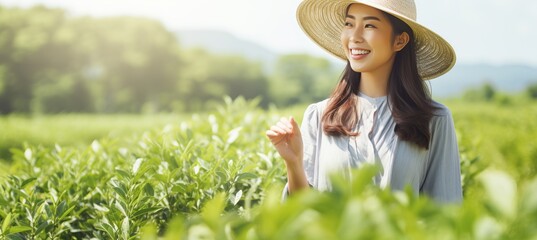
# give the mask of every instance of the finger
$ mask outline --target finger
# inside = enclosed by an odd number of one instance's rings
[[[270,138],[272,137],[276,137],[280,135],[279,134],[271,130],[267,130],[266,132],[266,136]]]
[[[292,133],[292,129],[286,125],[286,124],[282,122],[278,122],[277,126],[283,130],[287,133],[290,134]]]
[[[281,118],[280,122],[286,126],[287,128],[292,129],[292,125],[290,121],[290,119],[285,118]]]
[[[279,144],[285,140],[285,137],[280,134],[277,133],[271,130],[266,131],[266,134],[269,139],[274,146],[278,145]]]
[[[273,126],[269,129],[276,133],[284,135],[288,133],[287,132],[279,127],[280,126]]]
[[[275,139],[279,139],[285,137],[285,135],[275,132],[271,130],[267,130],[266,133],[266,135],[271,141]]]

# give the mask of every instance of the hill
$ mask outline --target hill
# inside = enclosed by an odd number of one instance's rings
[[[185,30],[183,31],[176,31],[175,34],[178,39],[181,46],[188,48],[203,48],[211,52],[219,54],[236,54],[241,55],[249,59],[262,62],[267,67],[272,66],[279,55],[265,47],[253,42],[241,39],[227,32],[214,30]]]
[[[482,63],[476,64],[466,64],[459,61],[450,72],[430,82],[435,97],[448,97],[457,96],[468,89],[478,87],[485,83],[490,83],[498,90],[504,92],[515,92],[522,91],[527,86],[532,83],[537,83],[537,67],[522,65],[494,65]],[[278,57],[278,54],[265,47],[253,42],[239,38],[227,32],[222,31],[204,30],[189,30],[187,31],[176,31],[176,35],[181,45],[185,47],[199,47],[204,48],[211,52],[219,54],[236,54],[244,56],[249,59],[262,62],[266,69],[270,71]],[[339,66],[343,69],[343,63],[335,61],[332,64]]]
[[[523,90],[530,84],[537,83],[537,68],[523,65],[502,65],[480,64],[465,64],[461,63],[454,66],[454,67],[451,71],[435,80],[431,81],[434,95],[443,97],[450,96],[455,96],[459,95],[467,89],[478,87],[485,83],[491,83],[497,90],[504,92],[518,92]]]

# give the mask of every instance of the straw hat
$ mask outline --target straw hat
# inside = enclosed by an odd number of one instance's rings
[[[318,45],[332,54],[346,61],[347,59],[341,44],[340,34],[343,27],[347,8],[351,3],[360,3],[378,9],[394,16],[408,24],[414,31],[417,55],[417,65],[420,76],[425,80],[435,78],[449,71],[454,65],[456,60],[456,56],[454,51],[450,44],[440,36],[432,31],[416,22],[416,9],[414,0],[308,0],[304,0],[299,6],[297,10],[297,19],[300,26],[305,33]]]

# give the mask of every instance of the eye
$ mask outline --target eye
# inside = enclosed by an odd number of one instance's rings
[[[345,22],[344,25],[346,27],[352,27],[353,26],[352,23],[348,22]]]
[[[366,23],[365,28],[375,28],[377,27],[371,24],[367,24]]]

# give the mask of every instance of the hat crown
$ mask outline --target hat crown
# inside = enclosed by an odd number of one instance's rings
[[[395,0],[397,1],[391,0],[363,0],[357,2],[362,2],[368,5],[383,7],[399,14],[415,21],[416,21],[417,17],[416,10],[416,6],[414,0]]]

